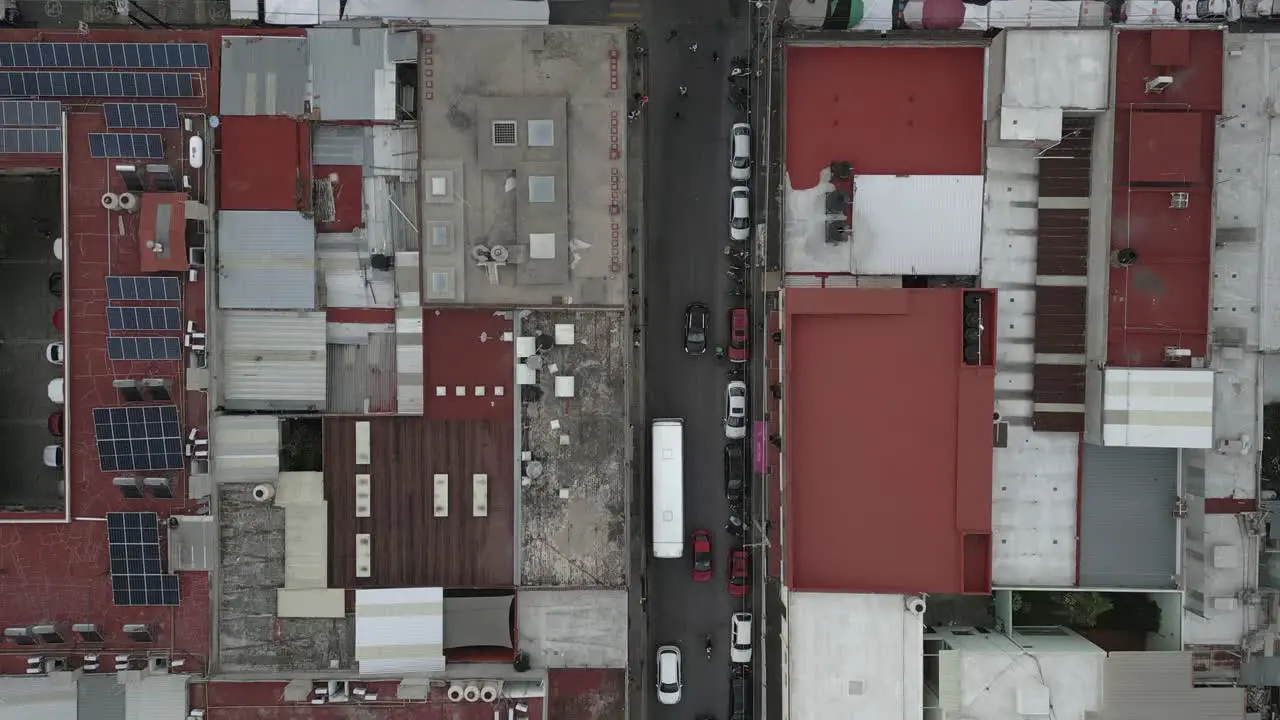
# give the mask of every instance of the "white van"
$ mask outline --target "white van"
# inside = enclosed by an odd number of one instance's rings
[[[749,238],[751,225],[750,192],[749,187],[739,185],[730,189],[730,238],[735,241],[744,242]]]
[[[730,656],[731,662],[743,664],[751,662],[752,652],[752,613],[733,613],[731,620],[731,641]]]

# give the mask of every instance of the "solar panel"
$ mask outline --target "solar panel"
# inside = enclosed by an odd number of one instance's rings
[[[106,281],[108,300],[140,300],[177,301],[181,298],[179,279],[170,277],[131,276],[107,276]]]
[[[210,53],[207,45],[199,43],[79,43],[0,43],[0,67],[13,68],[41,68],[48,67],[71,68],[210,68]]]
[[[141,128],[148,129],[179,128],[179,118],[177,105],[168,103],[105,103],[104,107],[107,129],[124,129]]]
[[[142,72],[29,72],[0,72],[0,97],[197,97],[194,75],[188,73]]]
[[[62,133],[60,128],[0,128],[0,153],[62,153]]]
[[[177,360],[181,358],[181,347],[177,337],[109,337],[107,341],[110,360]]]
[[[107,311],[108,329],[114,331],[176,331],[182,328],[180,315],[177,308],[129,307],[108,306]]]
[[[164,573],[160,549],[159,516],[151,512],[108,512],[106,516],[110,571],[112,580],[113,604],[120,606],[177,606],[180,600],[178,575]]]
[[[93,409],[95,437],[101,468],[104,472],[179,469],[183,467],[183,442],[175,405],[161,406],[134,406]]]
[[[11,101],[0,101],[0,125],[9,126],[39,127],[44,126],[61,126],[61,103],[56,101]]]
[[[91,157],[119,159],[124,158],[164,159],[163,138],[158,134],[130,133],[90,133],[88,137]]]

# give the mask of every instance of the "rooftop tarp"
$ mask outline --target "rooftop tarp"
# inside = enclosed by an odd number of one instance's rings
[[[444,599],[444,648],[449,649],[475,647],[512,647],[511,611],[514,595],[505,595],[494,597],[457,597]]]

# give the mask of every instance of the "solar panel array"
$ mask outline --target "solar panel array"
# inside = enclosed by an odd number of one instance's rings
[[[161,558],[159,536],[159,518],[156,512],[112,512],[106,514],[113,603],[118,606],[176,606],[180,603],[179,580],[177,575],[164,573]]]
[[[30,71],[26,72],[0,72],[0,97],[166,97],[177,98],[197,96],[194,76],[188,73],[142,72],[65,72]]]
[[[107,276],[106,281],[108,300],[142,300],[177,301],[181,298],[179,280],[172,277],[130,276]]]
[[[132,406],[93,409],[95,437],[101,468],[104,472],[183,469],[183,443],[176,405],[161,406]]]
[[[0,153],[62,153],[62,133],[60,128],[0,128]]]
[[[177,337],[108,337],[107,342],[110,360],[176,360],[181,359],[181,346]]]
[[[0,67],[11,68],[55,67],[60,68],[130,68],[151,69],[174,68],[210,68],[210,55],[208,45],[197,43],[61,43],[34,42],[30,43],[0,43]]]
[[[179,128],[179,118],[177,105],[169,103],[105,103],[104,107],[107,129],[131,129],[135,128],[150,129]]]
[[[183,328],[178,308],[124,307],[111,306],[107,307],[108,329],[112,331],[175,331]]]
[[[10,101],[0,101],[0,125],[9,126],[41,127],[46,126],[61,126],[61,103],[56,101]]]
[[[158,134],[132,133],[89,133],[88,137],[91,157],[96,158],[127,159],[135,158],[148,159],[161,159],[165,158],[162,136]]]

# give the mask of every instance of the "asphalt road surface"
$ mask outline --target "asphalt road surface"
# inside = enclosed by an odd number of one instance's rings
[[[728,554],[736,539],[723,530],[729,512],[723,482],[724,394],[729,366],[711,351],[700,357],[683,353],[683,317],[686,304],[697,301],[708,304],[712,319],[711,345],[727,345],[729,308],[742,300],[729,295],[728,261],[722,250],[728,245],[729,127],[744,118],[729,101],[728,60],[746,49],[746,26],[726,0],[698,3],[675,0],[647,0],[641,11],[648,101],[640,121],[647,145],[645,260],[644,286],[647,301],[646,418],[677,417],[685,419],[685,486],[684,507],[686,532],[704,528],[712,532],[715,561],[713,580],[695,584],[691,578],[691,553],[681,560],[649,560],[646,586],[650,648],[642,690],[647,710],[639,716],[656,720],[689,720],[702,715],[725,718],[729,704],[729,625],[732,612],[749,608],[749,599],[730,598],[727,587]],[[674,707],[657,704],[652,655],[658,645],[671,643],[683,648],[684,700]],[[713,657],[706,660],[703,636],[713,634]],[[680,85],[688,86],[687,96],[678,94]]]

